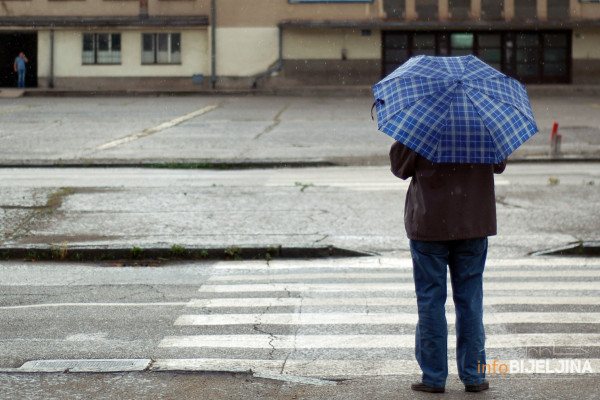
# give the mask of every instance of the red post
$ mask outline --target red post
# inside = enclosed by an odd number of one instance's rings
[[[555,139],[555,137],[558,137],[560,140],[562,137],[562,135],[558,134],[558,128],[559,124],[556,122],[554,122],[551,134],[551,141],[552,143]]]
[[[558,133],[558,123],[554,122],[551,134],[550,153],[550,157],[553,158],[559,157],[561,156],[561,152],[560,148],[562,139],[562,135]]]

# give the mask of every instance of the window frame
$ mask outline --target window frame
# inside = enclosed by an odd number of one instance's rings
[[[182,32],[149,32],[147,33],[142,33],[141,40],[141,49],[142,53],[141,62],[142,65],[182,65]],[[166,61],[161,60],[161,39],[165,37],[166,35],[167,42],[166,40],[167,48],[166,53],[167,57]],[[146,38],[150,38],[151,50],[146,50]],[[150,52],[152,55],[152,61],[147,61],[145,56]],[[175,35],[178,35],[178,41],[175,41]],[[178,53],[178,56],[173,56]]]
[[[122,65],[122,35],[118,32],[84,32],[82,35],[82,65]],[[109,49],[105,50],[100,50],[101,36],[106,35],[108,39],[107,44]],[[115,49],[115,38],[118,37],[118,49]],[[92,48],[90,50],[86,50],[86,44],[90,44]],[[106,56],[99,52],[108,52],[106,59],[109,61],[104,61]],[[86,58],[88,59],[91,51],[91,61],[87,61]],[[91,36],[91,42],[86,40],[86,36],[89,40]]]

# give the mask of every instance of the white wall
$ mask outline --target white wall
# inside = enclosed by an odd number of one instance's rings
[[[279,56],[279,32],[277,27],[254,27],[250,28],[216,28],[216,68],[218,76],[241,77],[247,77],[255,75],[265,71],[277,61]]]
[[[180,77],[192,76],[194,74],[210,75],[210,56],[207,30],[184,30],[176,28],[168,30],[149,30],[145,31],[116,29],[101,32],[116,33],[121,33],[122,60],[120,65],[82,65],[82,36],[84,32],[77,30],[65,30],[55,31],[54,38],[54,77]],[[147,33],[160,32],[168,32],[181,33],[182,63],[174,65],[141,65],[142,37],[143,32]],[[50,35],[48,31],[43,31],[38,34],[38,60],[38,75],[41,77],[49,75],[49,69],[50,55],[49,51]]]
[[[573,33],[573,44],[572,49],[573,55],[573,59],[595,59],[600,60],[600,28],[583,28],[581,29],[575,29]]]
[[[296,60],[301,59],[311,60],[324,59],[341,59],[342,55],[342,50],[346,48],[346,53],[347,59],[381,59],[381,47],[380,32],[377,30],[371,30],[371,36],[361,36],[361,29],[347,29],[331,28],[313,29],[315,28],[305,29],[296,28],[294,29],[284,29],[283,51],[284,59],[292,59]]]

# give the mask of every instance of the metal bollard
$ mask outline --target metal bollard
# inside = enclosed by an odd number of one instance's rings
[[[558,133],[558,123],[554,122],[551,134],[550,150],[549,154],[550,158],[558,158],[562,156],[561,147],[562,135]]]

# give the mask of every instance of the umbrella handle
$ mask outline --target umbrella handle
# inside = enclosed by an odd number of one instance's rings
[[[371,111],[371,116],[372,120],[374,120],[373,111],[377,104],[385,104],[385,101],[382,99],[376,99],[372,106]]]

